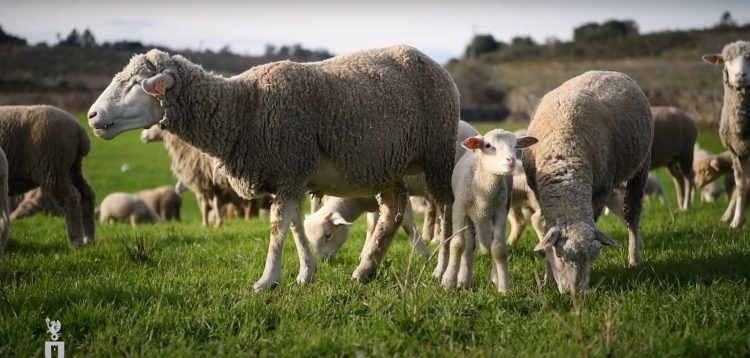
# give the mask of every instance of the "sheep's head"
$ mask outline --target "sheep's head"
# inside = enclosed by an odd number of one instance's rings
[[[721,170],[719,160],[715,156],[705,158],[695,161],[693,168],[695,173],[694,182],[697,187],[702,188],[718,179],[723,173]]]
[[[468,138],[462,142],[462,146],[467,149],[480,153],[480,164],[483,169],[495,175],[508,175],[512,174],[518,161],[517,156],[516,149],[522,149],[532,145],[538,141],[536,138],[528,136],[518,137],[513,133],[500,129],[494,129],[483,136],[480,135]]]
[[[176,81],[177,61],[166,53],[158,50],[152,50],[147,53],[134,56],[123,70],[114,76],[113,80],[95,102],[88,113],[88,121],[96,136],[106,139],[111,139],[123,132],[140,128],[148,128],[160,121],[164,115],[164,111],[160,105],[158,98],[165,96],[167,91],[174,86]]]
[[[163,141],[163,131],[160,126],[154,125],[147,129],[145,129],[141,132],[140,139],[143,143],[148,143],[158,141]]]
[[[707,54],[702,57],[704,61],[714,64],[724,66],[724,81],[734,88],[745,88],[750,87],[750,41],[735,41],[724,46],[721,54]]]
[[[555,226],[550,229],[540,243],[535,247],[534,251],[547,250],[547,259],[552,268],[553,274],[560,293],[574,293],[588,288],[590,267],[593,261],[600,256],[602,245],[609,246],[620,246],[620,244],[596,228],[593,224],[583,223]]]
[[[339,213],[333,212],[329,212],[325,213],[320,210],[307,218],[304,223],[304,227],[307,238],[309,239],[318,255],[323,260],[329,260],[337,253],[348,237],[349,231],[349,227],[353,224],[345,220]]]

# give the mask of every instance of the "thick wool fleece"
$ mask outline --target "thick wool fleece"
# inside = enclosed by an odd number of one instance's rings
[[[648,100],[635,81],[620,72],[590,71],[568,81],[544,96],[540,102],[528,130],[529,135],[537,138],[540,142],[523,152],[524,167],[529,185],[535,192],[548,227],[558,226],[565,237],[580,230],[579,223],[595,228],[595,215],[592,203],[592,197],[606,198],[616,185],[631,178],[645,166],[649,165],[653,131],[653,124]],[[573,258],[590,250],[583,246],[599,244],[592,242],[578,242],[566,247],[570,251],[567,256]]]
[[[692,172],[692,167],[694,148],[697,136],[697,129],[693,119],[687,112],[674,107],[665,107],[657,106],[652,108],[652,115],[654,123],[654,137],[652,146],[650,168],[652,169],[667,166],[673,163],[680,163],[684,170]]]
[[[724,92],[724,99],[719,130],[720,138],[724,146],[741,159],[750,156],[750,88],[736,88],[731,86],[728,81],[728,74],[725,68],[723,72]],[[725,62],[728,62],[739,56],[750,54],[750,41],[737,41],[732,43],[725,45],[722,51],[722,56]]]
[[[246,198],[266,192],[301,200],[306,189],[342,196],[373,194],[391,187],[407,173],[425,172],[430,193],[438,202],[452,202],[450,179],[453,168],[459,105],[457,89],[446,70],[418,51],[406,45],[365,51],[320,62],[303,64],[285,61],[255,67],[237,76],[226,78],[209,73],[180,56],[172,56],[157,50],[136,56],[117,77],[126,80],[136,74],[151,76],[166,70],[176,80],[161,101],[165,113],[161,124],[187,142],[221,160],[235,190]],[[320,169],[321,162],[331,163],[344,179],[343,188],[338,191],[316,186],[309,178]]]

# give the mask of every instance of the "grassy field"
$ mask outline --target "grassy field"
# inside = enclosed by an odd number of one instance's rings
[[[184,222],[134,228],[124,225],[98,225],[96,246],[74,251],[68,249],[62,219],[40,216],[13,223],[5,255],[0,256],[0,356],[42,357],[45,341],[50,340],[44,318],[62,321],[61,336],[69,356],[534,356],[750,356],[750,228],[732,231],[718,221],[727,199],[709,204],[700,202],[688,213],[674,213],[674,191],[663,169],[660,174],[671,204],[649,203],[641,225],[645,246],[642,266],[628,270],[625,249],[608,249],[593,266],[592,281],[597,288],[577,298],[559,295],[554,287],[540,287],[535,279],[542,274],[542,255],[532,252],[535,239],[530,228],[511,250],[510,267],[512,290],[506,297],[496,293],[489,283],[489,257],[479,255],[472,289],[446,293],[429,275],[435,263],[411,255],[404,232],[400,232],[375,280],[365,286],[350,281],[364,237],[364,219],[354,225],[351,238],[334,262],[320,263],[315,283],[304,288],[295,283],[298,265],[293,243],[286,242],[282,283],[274,291],[252,294],[252,283],[261,275],[267,247],[268,225],[266,220],[232,221],[220,229],[202,228],[193,196],[189,194],[183,209]],[[85,163],[85,172],[96,189],[98,201],[112,191],[130,191],[174,183],[162,145],[143,145],[137,139],[137,133],[129,133],[108,142],[93,138],[93,149]],[[603,217],[599,226],[620,242],[626,242],[626,230],[614,217]],[[721,149],[715,134],[707,132],[698,138],[703,146],[714,151]],[[130,171],[119,170],[124,163],[130,164]],[[493,125],[479,125],[482,133]]]

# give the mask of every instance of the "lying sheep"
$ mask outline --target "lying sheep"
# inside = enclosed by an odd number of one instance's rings
[[[9,169],[7,160],[4,152],[0,147],[0,253],[1,255],[7,242],[10,222],[9,212],[10,212],[8,189]]]
[[[101,223],[129,223],[134,226],[147,223],[155,223],[162,220],[159,216],[142,198],[137,195],[126,193],[116,192],[108,195],[104,198],[99,207],[99,217]]]
[[[347,198],[326,197],[323,206],[305,219],[304,224],[305,233],[320,258],[324,260],[329,260],[338,252],[349,236],[349,228],[358,217],[365,213],[375,213],[380,209],[376,198],[372,196]],[[418,252],[424,255],[428,254],[428,250],[416,231],[416,225],[410,205],[405,208],[404,215],[401,225],[407,235],[412,241],[413,248]],[[368,215],[368,224],[366,241],[371,239],[377,217]]]
[[[36,106],[0,106],[0,146],[5,152],[9,166],[9,195],[14,196],[39,187],[52,194],[55,199],[64,209],[65,223],[70,246],[74,248],[90,244],[95,240],[94,191],[83,175],[82,168],[83,157],[89,153],[90,141],[85,130],[69,113],[52,106],[40,105]]]
[[[639,230],[643,191],[648,175],[651,145],[653,138],[653,123],[648,100],[635,81],[622,73],[602,71],[589,71],[570,80],[542,97],[527,133],[538,139],[539,143],[523,152],[523,161],[528,183],[537,197],[548,229],[544,237],[534,250],[546,250],[547,281],[556,280],[560,293],[575,292],[588,286],[591,263],[600,255],[601,246],[620,246],[617,242],[595,227],[595,223],[612,191],[619,183],[626,182],[624,217],[628,227],[629,245],[629,265],[639,264],[641,241]]]
[[[270,245],[263,276],[253,287],[257,292],[277,285],[281,277],[281,254],[285,235],[291,226],[300,259],[299,283],[312,282],[316,265],[303,230],[300,206],[307,191],[344,197],[380,194],[381,214],[373,235],[364,250],[360,264],[351,277],[365,282],[372,278],[383,259],[401,219],[408,197],[402,177],[424,172],[430,198],[444,209],[443,231],[448,238],[452,233],[450,207],[453,201],[450,180],[453,166],[459,109],[458,91],[450,76],[444,68],[417,50],[406,45],[364,51],[319,62],[302,64],[284,61],[258,66],[229,79],[210,73],[182,57],[155,50],[133,57],[92,106],[87,118],[96,135],[109,140],[124,131],[160,124],[186,142],[220,160],[232,186],[241,197],[249,198],[269,193],[274,195],[271,211]],[[441,258],[448,252],[443,246]]]
[[[162,220],[166,221],[175,220],[180,221],[180,211],[182,203],[182,199],[173,186],[163,186],[157,188],[140,191],[135,194],[143,200],[153,211],[157,213]]]
[[[44,190],[40,187],[21,195],[16,195],[19,199],[16,205],[11,205],[11,213],[10,218],[12,221],[35,215],[39,213],[55,216],[61,216],[64,214],[63,209],[59,206],[50,193]]]
[[[694,147],[697,136],[697,129],[693,119],[688,113],[674,107],[651,107],[654,126],[654,136],[651,151],[651,169],[666,167],[673,179],[675,186],[678,208],[683,211],[688,210],[692,202],[694,188],[693,157]]]
[[[477,136],[466,139],[463,143],[464,148],[474,151],[464,155],[456,164],[452,178],[452,186],[455,197],[453,212],[454,228],[469,227],[450,242],[450,254],[447,268],[442,277],[442,286],[448,290],[457,286],[466,288],[470,286],[473,275],[473,266],[475,250],[475,241],[484,241],[491,249],[492,260],[491,279],[500,293],[507,293],[509,281],[508,264],[508,256],[505,238],[505,229],[510,200],[510,188],[507,184],[516,164],[516,148],[527,148],[538,141],[530,136],[517,138],[513,133],[499,129],[495,129],[482,136]]]
[[[726,210],[721,219],[726,222],[731,221],[730,227],[736,229],[743,225],[745,221],[744,211],[747,193],[750,188],[750,139],[747,135],[750,131],[750,62],[750,41],[737,41],[725,45],[721,54],[712,54],[703,56],[704,61],[723,66],[724,99],[719,130],[720,138],[723,144],[732,154],[733,171],[736,186]]]

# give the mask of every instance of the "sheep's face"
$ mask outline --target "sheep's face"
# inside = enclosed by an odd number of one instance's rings
[[[738,88],[745,88],[750,87],[750,42],[746,41],[736,41],[725,46],[721,54],[708,54],[703,56],[703,60],[707,62],[719,65],[724,64],[724,79],[731,87]]]
[[[495,129],[482,136],[477,136],[468,138],[461,144],[464,148],[478,152],[480,156],[480,164],[483,170],[495,175],[511,175],[518,162],[516,154],[516,150],[525,148],[537,142],[536,138],[527,136],[523,137],[517,137],[514,133],[505,131],[501,129]]]
[[[163,110],[156,99],[144,91],[142,84],[149,77],[138,75],[126,77],[118,74],[90,108],[88,115],[88,122],[93,129],[95,135],[104,139],[111,139],[123,132],[140,128],[148,128],[157,123],[163,117]]]
[[[349,232],[349,227],[353,224],[342,218],[340,214],[332,212],[324,213],[320,211],[312,215],[304,221],[305,233],[319,257],[323,260],[329,260],[333,258],[347,239]]]
[[[536,246],[535,250],[546,250],[546,258],[550,265],[560,293],[564,294],[569,293],[574,294],[579,291],[588,289],[590,266],[600,255],[602,245],[619,246],[617,242],[610,238],[590,224],[584,223],[578,223],[557,227],[552,227],[541,242]]]
[[[156,141],[163,141],[162,130],[159,125],[155,125],[151,127],[142,131],[140,136],[140,140],[144,143],[148,143]]]
[[[704,187],[710,183],[718,179],[722,174],[718,167],[718,162],[714,159],[703,159],[695,163],[694,168],[695,175],[694,180],[696,186],[700,188]]]

